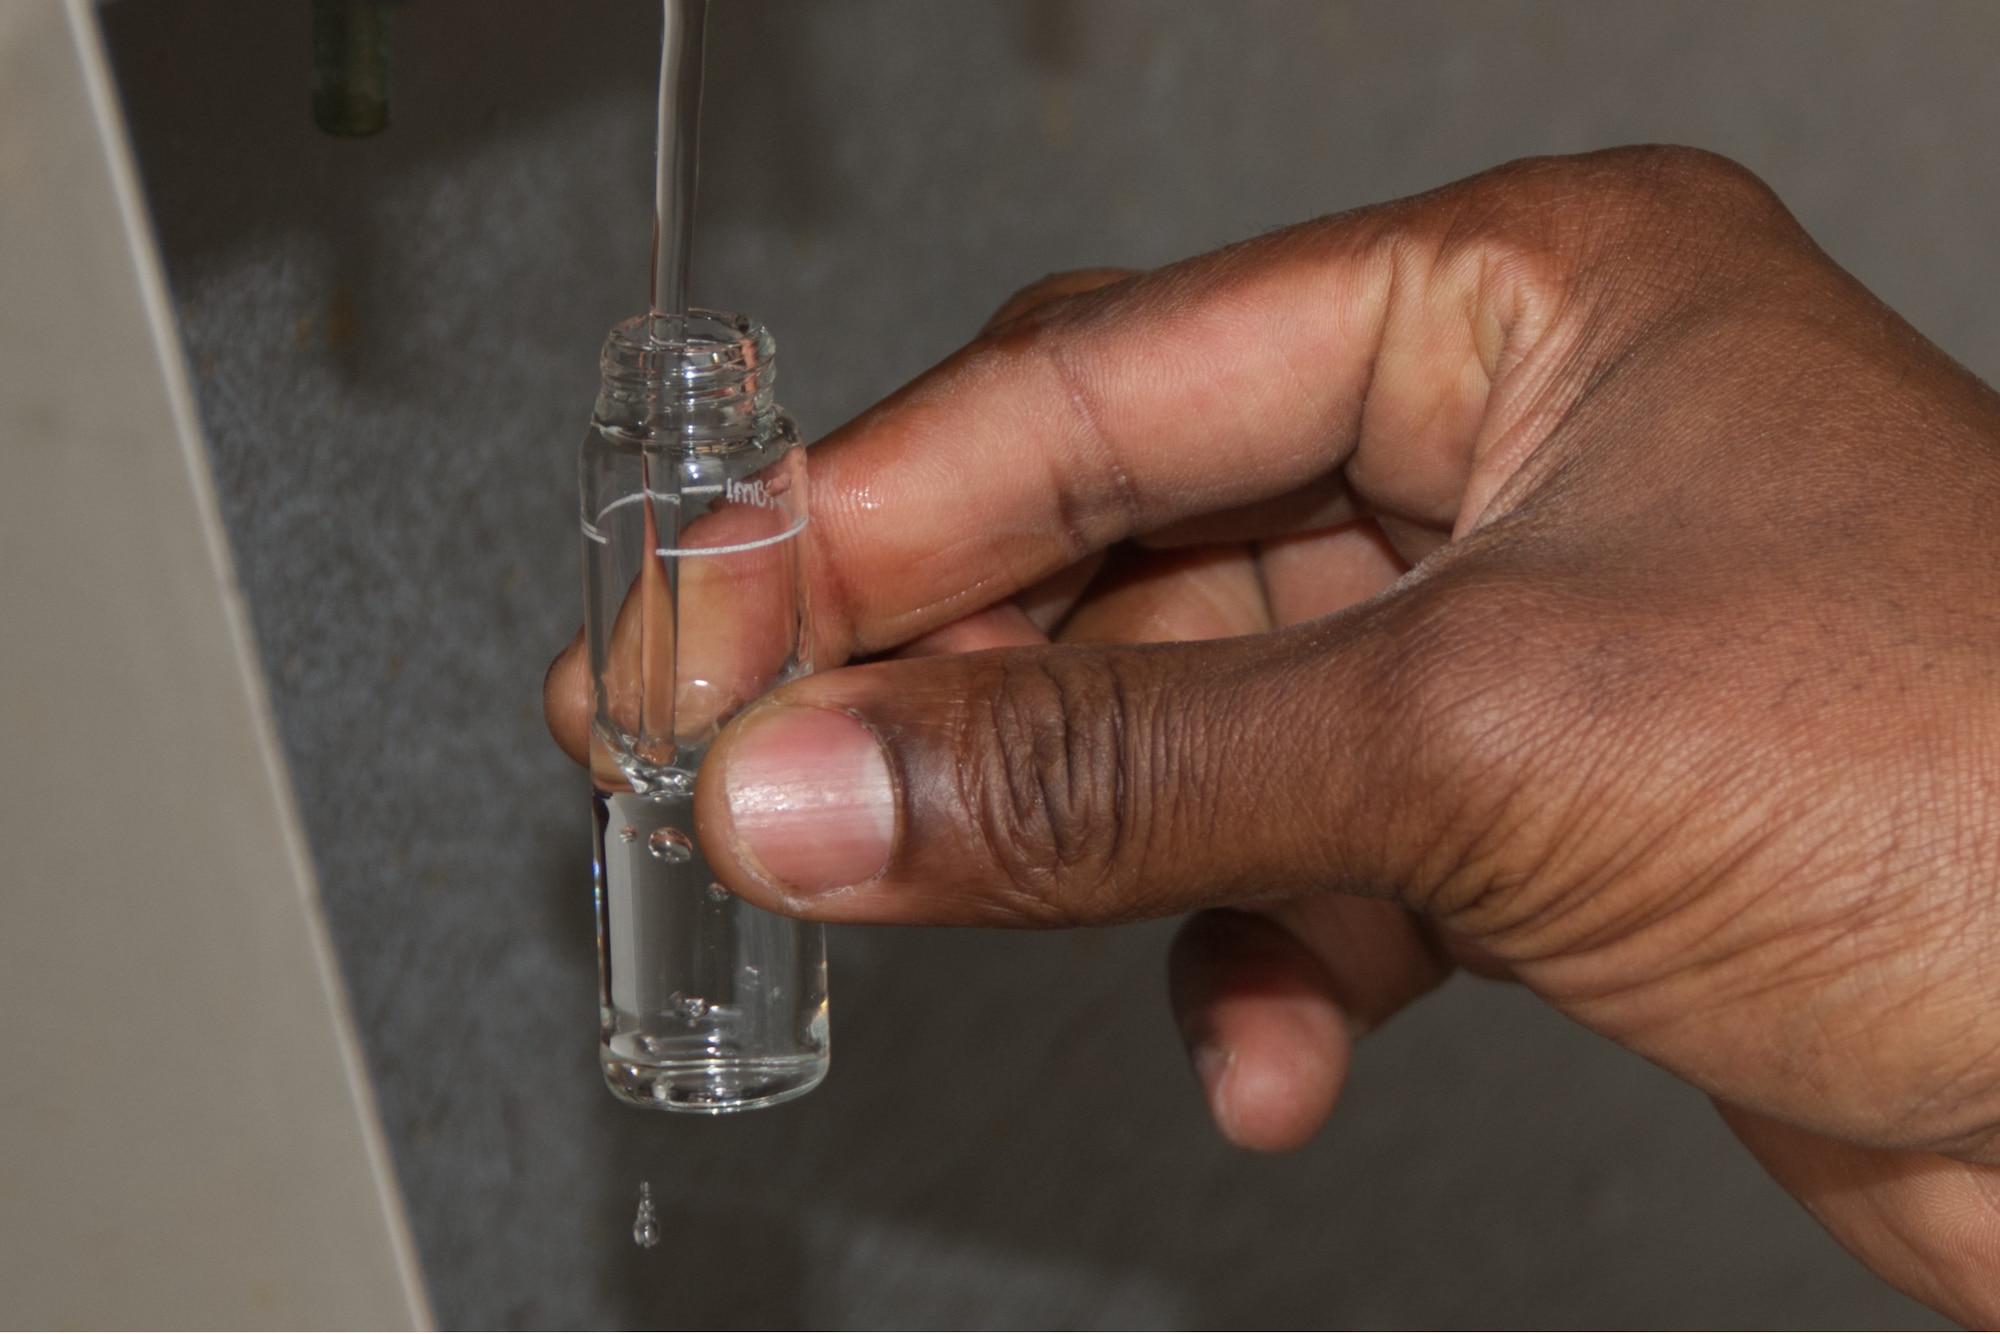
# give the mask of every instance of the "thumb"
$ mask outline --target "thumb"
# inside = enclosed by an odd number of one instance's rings
[[[755,902],[827,920],[953,924],[1066,925],[1124,920],[1331,889],[1388,894],[1409,883],[1437,815],[1427,747],[1412,744],[1413,699],[1378,605],[1278,634],[1172,645],[1055,646],[875,663],[807,677],[750,708],[725,731],[704,765],[695,807],[699,831],[716,873]]]

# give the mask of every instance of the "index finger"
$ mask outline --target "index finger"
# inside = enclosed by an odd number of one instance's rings
[[[1424,530],[1426,549],[1479,523],[1496,495],[1644,324],[1724,290],[1739,300],[1760,253],[1749,233],[1789,224],[1758,181],[1721,159],[1691,150],[1646,148],[1516,163],[1418,198],[1319,220],[1114,284],[1050,301],[1003,323],[812,449],[811,585],[816,661],[823,667],[908,642],[1001,600],[1121,539],[1289,495],[1331,474],[1388,531]],[[544,697],[552,731],[571,754],[582,756],[586,684],[574,644],[551,668]]]
[[[1285,493],[1340,470],[1371,508],[1451,532],[1466,506],[1495,489],[1474,484],[1482,438],[1497,437],[1487,411],[1495,376],[1541,336],[1563,270],[1587,267],[1541,207],[1561,184],[1527,163],[1419,199],[1319,220],[1045,305],[994,329],[814,448],[812,457],[822,663],[886,648],[959,618],[1122,538]]]

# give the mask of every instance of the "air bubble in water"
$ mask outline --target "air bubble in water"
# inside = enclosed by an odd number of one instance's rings
[[[731,897],[730,892],[718,882],[710,882],[706,890],[707,897],[712,903],[724,903]]]
[[[705,998],[686,996],[676,990],[667,997],[666,1010],[679,1015],[689,1021],[698,1021],[715,1009]]]
[[[632,1236],[635,1244],[646,1249],[654,1248],[660,1242],[660,1232],[649,1183],[642,1181],[637,1213],[632,1228]]]
[[[649,849],[653,855],[668,863],[678,864],[690,861],[694,851],[692,842],[685,833],[670,827],[661,827],[653,831],[648,838]]]
[[[637,828],[631,825],[627,825],[620,828],[618,835],[621,841],[629,844],[637,840]]]

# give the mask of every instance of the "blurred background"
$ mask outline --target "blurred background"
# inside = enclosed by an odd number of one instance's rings
[[[169,278],[223,509],[337,948],[438,1320],[447,1327],[1937,1327],[1941,1322],[1868,1276],[1765,1179],[1698,1094],[1507,989],[1460,979],[1368,1041],[1341,1111],[1309,1147],[1281,1159],[1239,1154],[1210,1131],[1163,1004],[1162,953],[1173,924],[1046,935],[844,928],[832,936],[834,1073],[809,1099],[736,1119],[685,1119],[623,1109],[599,1085],[586,783],[543,734],[540,675],[581,615],[572,469],[606,329],[645,304],[659,9],[651,0],[407,0],[395,7],[391,129],[365,141],[323,136],[310,117],[310,17],[305,0],[113,0],[100,13]],[[1001,0],[717,0],[711,18],[696,299],[760,317],[779,338],[782,399],[817,436],[950,352],[1017,286],[1064,267],[1158,264],[1295,220],[1428,188],[1513,157],[1652,140],[1695,144],[1735,156],[1770,181],[1827,249],[1946,349],[1991,381],[2000,371],[2000,168],[1992,152],[2000,7],[1977,0]],[[641,1181],[659,1201],[666,1243],[642,1252],[628,1238]]]

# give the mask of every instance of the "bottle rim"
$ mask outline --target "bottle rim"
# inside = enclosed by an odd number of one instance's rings
[[[673,388],[684,394],[703,394],[732,390],[754,392],[769,385],[775,376],[775,340],[762,324],[733,312],[696,308],[683,315],[644,314],[622,321],[611,330],[602,351],[601,366],[607,385],[656,392]]]
[[[775,415],[776,342],[764,325],[739,314],[696,307],[683,315],[642,314],[617,324],[608,335],[601,355],[602,384],[597,413],[599,420],[652,434],[700,439],[755,437],[770,427]]]

